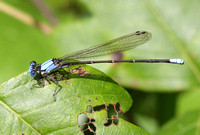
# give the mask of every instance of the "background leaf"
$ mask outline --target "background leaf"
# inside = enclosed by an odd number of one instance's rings
[[[196,88],[189,92],[187,92],[180,94],[177,100],[177,107],[176,114],[177,116],[181,116],[187,113],[188,112],[195,111],[193,110],[198,110],[200,107],[200,98],[199,100],[200,93],[199,88]]]
[[[172,119],[171,121],[164,125],[162,129],[156,134],[159,135],[161,134],[166,135],[190,135],[188,134],[198,135],[200,132],[199,115],[200,114],[199,110],[197,110],[195,111],[189,112],[184,115],[181,117]]]

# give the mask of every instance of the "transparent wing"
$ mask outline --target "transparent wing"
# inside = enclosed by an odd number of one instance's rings
[[[145,43],[151,39],[151,33],[146,31],[137,31],[137,32],[127,35],[111,40],[102,44],[96,45],[86,49],[78,51],[77,52],[66,55],[60,58],[59,59],[63,61],[67,61],[69,62],[75,60],[80,60],[97,57],[108,55],[110,54],[117,53],[129,50],[134,48]]]

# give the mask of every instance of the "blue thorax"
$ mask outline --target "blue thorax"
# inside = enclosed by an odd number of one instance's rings
[[[53,61],[53,59],[51,59],[45,62],[41,65],[41,71],[45,73],[47,72],[51,72],[52,71],[58,67],[58,65],[55,65]]]

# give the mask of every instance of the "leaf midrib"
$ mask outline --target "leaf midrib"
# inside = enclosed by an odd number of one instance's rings
[[[19,118],[17,119],[19,119],[25,124],[34,132],[39,135],[41,135],[41,133],[40,133],[32,126],[21,117],[22,116],[18,114],[6,104],[4,102],[0,101],[0,104],[3,106],[9,111],[13,114],[15,114],[13,115]]]

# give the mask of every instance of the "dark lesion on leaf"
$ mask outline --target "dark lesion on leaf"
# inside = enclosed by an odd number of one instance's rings
[[[80,113],[82,114],[79,114],[77,119],[79,128],[80,128],[81,132],[85,135],[96,135],[96,126],[94,125],[95,119],[94,118],[90,118],[84,113]]]
[[[116,82],[106,75],[102,74],[99,74],[98,72],[98,74],[90,72],[89,71],[85,66],[81,66],[75,65],[77,66],[70,67],[68,73],[69,79],[74,78],[85,78],[89,79],[96,80],[104,81],[112,83],[117,84]]]
[[[84,76],[90,74],[90,72],[89,72],[86,70],[85,70],[83,66],[81,66],[79,67],[74,69],[70,68],[69,67],[69,72],[73,74],[78,74],[80,76]]]

